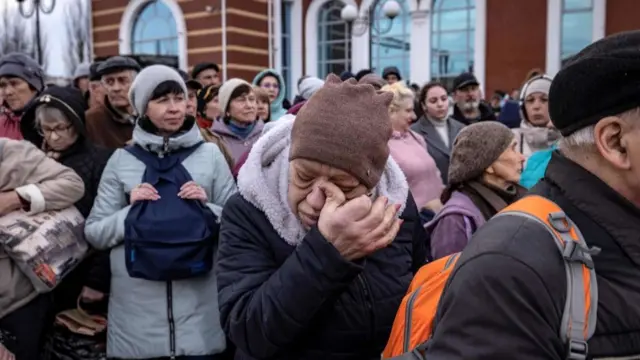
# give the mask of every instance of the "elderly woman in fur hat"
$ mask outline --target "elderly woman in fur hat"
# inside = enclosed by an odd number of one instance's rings
[[[282,119],[256,142],[238,177],[239,193],[230,199],[223,212],[217,270],[221,318],[226,333],[237,347],[236,359],[286,358],[291,359],[378,359],[385,344],[397,309],[413,275],[425,261],[424,237],[416,206],[401,168],[389,155],[388,142],[392,133],[388,109],[393,94],[386,93],[376,94],[373,86],[349,80],[343,83],[336,75],[330,75],[325,83],[297,114],[295,121]]]

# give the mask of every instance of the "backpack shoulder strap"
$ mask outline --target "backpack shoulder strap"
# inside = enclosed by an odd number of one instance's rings
[[[146,164],[148,163],[153,156],[147,151],[140,146],[135,144],[131,144],[124,147],[123,149],[138,159]]]
[[[180,149],[173,153],[172,155],[177,157],[178,161],[179,165],[180,164],[188,157],[192,154],[203,144],[204,144],[204,140],[199,142],[189,147],[183,148]]]
[[[124,150],[128,152],[146,165],[148,166],[152,166],[155,168],[159,168],[159,164],[161,160],[150,152],[138,145],[133,144],[125,147],[124,146]],[[200,141],[192,146],[185,148],[181,148],[174,152],[169,154],[169,156],[174,156],[176,160],[175,164],[180,164],[189,156],[199,148],[204,142]]]
[[[567,345],[567,360],[586,359],[588,351],[587,342],[594,333],[597,319],[598,291],[595,271],[592,256],[597,254],[601,250],[597,248],[589,248],[578,228],[567,216],[557,204],[540,196],[530,195],[512,204],[503,210],[498,216],[522,216],[533,220],[543,225],[552,236],[564,261],[567,283],[567,295],[560,328],[560,337]]]

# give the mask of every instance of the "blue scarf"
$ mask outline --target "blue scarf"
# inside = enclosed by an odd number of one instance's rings
[[[255,122],[251,123],[252,124],[247,125],[236,123],[234,121],[230,121],[227,125],[231,132],[237,136],[243,139],[250,135],[255,125]]]

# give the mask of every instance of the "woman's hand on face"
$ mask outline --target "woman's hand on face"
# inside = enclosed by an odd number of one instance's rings
[[[157,190],[150,184],[146,183],[142,183],[137,186],[131,191],[130,200],[130,204],[134,204],[135,202],[144,200],[153,201],[160,199]]]
[[[15,360],[15,356],[10,352],[1,344],[0,345],[0,360]]]
[[[372,203],[371,199],[365,195],[346,201],[343,192],[332,183],[325,183],[320,186],[327,197],[318,221],[318,227],[320,232],[339,252],[345,259],[350,261],[362,258],[376,251],[389,245],[395,238],[403,221],[396,218],[400,206],[393,204],[389,205],[387,197],[380,197]]]
[[[182,186],[178,195],[181,198],[191,200],[199,200],[204,202],[208,201],[207,195],[204,189],[193,181],[189,181]]]

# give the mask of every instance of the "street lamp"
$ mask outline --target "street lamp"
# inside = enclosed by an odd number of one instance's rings
[[[365,12],[364,16],[358,16],[358,12],[355,6],[351,5],[344,6],[341,11],[341,19],[351,25],[352,23],[352,32],[357,36],[363,35],[370,26],[376,35],[382,35],[387,33],[391,30],[394,18],[398,16],[401,13],[402,9],[399,3],[395,0],[387,0],[382,7],[382,11],[385,17],[389,19],[387,23],[388,25],[383,28],[379,25],[376,18],[375,9],[378,2],[374,2]]]
[[[55,8],[56,0],[16,0],[19,5],[19,13],[25,18],[31,18],[35,13],[36,39],[37,61],[42,67],[43,61],[41,42],[40,14],[51,14]],[[25,6],[25,3],[29,3],[30,6]]]

